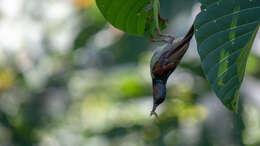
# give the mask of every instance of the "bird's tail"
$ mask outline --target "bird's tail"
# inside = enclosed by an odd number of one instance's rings
[[[189,43],[192,37],[193,37],[194,31],[194,24],[193,24],[188,32],[182,40],[176,48],[175,46],[175,49],[170,51],[168,55],[168,57],[172,55],[176,52],[177,52],[181,49],[184,47],[182,46],[184,46],[188,43]]]

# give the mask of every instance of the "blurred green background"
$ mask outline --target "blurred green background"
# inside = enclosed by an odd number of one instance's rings
[[[171,76],[167,87],[168,89],[167,100],[159,108],[159,122],[149,116],[152,105],[152,92],[149,63],[153,50],[160,44],[152,44],[147,39],[128,35],[114,28],[106,22],[96,7],[94,0],[0,0],[0,146],[243,146],[260,146],[260,70],[259,66],[260,56],[260,35],[257,36],[247,67],[247,75],[241,89],[240,107],[238,113],[229,112],[217,98],[210,88],[201,70],[199,57],[196,50],[196,43],[193,38],[190,48],[179,67]],[[178,37],[184,35],[200,10],[200,4],[194,0],[161,0],[162,17],[169,19],[169,26],[165,33],[174,34]]]

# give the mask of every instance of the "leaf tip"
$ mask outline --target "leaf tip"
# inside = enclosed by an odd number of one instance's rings
[[[234,99],[232,101],[224,104],[228,109],[232,111],[237,113],[239,108],[238,104],[239,106],[239,90],[237,90],[234,95],[232,99]]]

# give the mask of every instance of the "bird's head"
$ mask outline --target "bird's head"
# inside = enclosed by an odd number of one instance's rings
[[[166,94],[166,83],[162,80],[153,79],[153,110],[152,108],[151,114],[153,114],[158,106],[159,105],[165,100]]]

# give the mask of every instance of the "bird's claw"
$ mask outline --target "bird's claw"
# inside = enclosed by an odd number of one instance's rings
[[[159,40],[154,39],[150,36],[147,38],[152,42],[158,42],[169,43],[169,40],[163,40],[165,39]]]
[[[157,29],[156,34],[160,37],[169,38],[167,39],[158,40],[154,39],[150,36],[147,38],[152,42],[160,42],[169,43],[173,43],[173,42],[175,39],[175,37],[171,35],[162,34],[159,29],[158,31]]]
[[[171,43],[175,40],[175,37],[172,35],[166,34],[162,34],[160,30],[157,30],[156,33],[158,36],[168,38],[168,42]]]

